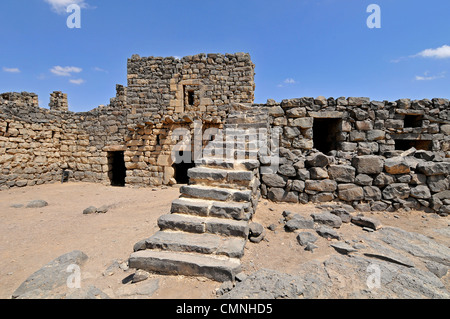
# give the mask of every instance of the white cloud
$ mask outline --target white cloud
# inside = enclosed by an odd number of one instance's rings
[[[72,75],[72,73],[79,73],[83,70],[82,69],[77,67],[71,66],[62,67],[60,66],[56,66],[51,69],[50,68],[51,73],[52,73],[58,76],[67,76],[67,77]]]
[[[415,79],[417,81],[430,81],[443,78],[445,77],[445,72],[442,72],[442,73],[438,75],[430,76],[428,72],[425,72],[423,76],[416,76]]]
[[[279,84],[276,86],[280,88],[297,83],[293,78],[287,78],[283,81],[284,82]]]
[[[93,69],[94,71],[108,73],[108,71],[99,67],[94,67]]]
[[[296,82],[295,80],[291,78],[288,78],[284,80],[284,83],[287,84],[295,84]]]
[[[16,68],[11,68],[3,67],[3,71],[5,72],[12,73],[19,73],[21,72],[20,69]]]
[[[63,14],[67,13],[67,7],[72,4],[78,4],[81,8],[85,8],[89,5],[84,1],[86,0],[43,0],[50,5],[53,11],[59,14]]]
[[[422,51],[415,56],[419,56],[427,58],[434,58],[441,59],[450,58],[450,46],[448,45],[442,45],[444,46],[438,48],[432,49],[427,49]]]
[[[68,81],[73,84],[80,85],[86,82],[84,81],[86,80],[80,79],[72,79]]]

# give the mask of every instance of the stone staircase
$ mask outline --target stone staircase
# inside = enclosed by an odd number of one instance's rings
[[[180,197],[172,202],[170,214],[162,215],[158,221],[159,231],[151,237],[137,243],[129,259],[129,267],[162,274],[175,275],[203,276],[220,282],[232,280],[241,270],[240,258],[244,255],[244,249],[249,233],[249,223],[255,211],[260,195],[259,167],[258,152],[267,142],[265,135],[259,136],[256,129],[267,128],[267,115],[256,109],[239,105],[230,112],[223,129],[206,147],[202,158],[196,161],[196,166],[187,172],[191,183],[180,188]]]

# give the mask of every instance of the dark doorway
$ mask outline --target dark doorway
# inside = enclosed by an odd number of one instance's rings
[[[408,150],[413,147],[417,150],[422,150],[431,151],[432,149],[432,141],[430,140],[402,140],[399,139],[395,140],[395,149],[398,150],[404,151]]]
[[[176,160],[173,166],[175,172],[174,173],[174,177],[178,185],[179,184],[189,184],[188,170],[191,168],[195,167],[195,164],[193,160],[192,161],[192,156],[191,152],[178,151],[180,152],[175,152],[176,156]]]
[[[338,142],[337,144],[338,135],[340,132],[340,124],[343,119],[329,118],[315,118],[313,126],[313,137],[314,147],[321,152],[325,154],[333,150],[337,150]]]
[[[109,170],[108,174],[112,186],[125,186],[126,169],[125,165],[124,156],[124,151],[118,151],[116,152],[108,152],[108,160]]]

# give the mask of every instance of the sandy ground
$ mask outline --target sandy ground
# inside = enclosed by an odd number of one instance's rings
[[[81,250],[90,257],[82,269],[82,286],[94,285],[113,298],[118,298],[120,289],[124,286],[123,281],[132,274],[134,270],[116,271],[112,276],[104,276],[103,272],[116,260],[127,260],[136,242],[149,237],[158,230],[157,221],[158,217],[170,211],[171,202],[179,196],[179,187],[159,188],[120,188],[87,183],[68,183],[37,186],[0,192],[0,299],[9,298],[16,288],[33,273],[52,260],[63,254],[75,250]],[[293,274],[300,269],[302,263],[313,259],[324,260],[335,251],[324,238],[320,238],[316,243],[319,247],[313,253],[306,251],[298,244],[294,233],[286,233],[279,222],[283,211],[287,210],[307,216],[311,213],[319,210],[314,205],[288,204],[276,204],[261,199],[254,221],[266,227],[272,224],[278,225],[275,231],[267,231],[266,239],[259,244],[247,243],[242,261],[244,272],[249,273],[261,268],[267,268]],[[150,298],[195,299],[215,298],[215,290],[220,287],[220,283],[201,278],[152,275],[150,279],[159,279],[159,288]],[[432,230],[449,227],[450,219],[418,212],[396,212],[372,214],[385,225],[400,227],[408,231],[415,231],[432,237],[437,241],[449,245],[445,238]],[[350,241],[361,233],[361,228],[345,223],[338,232]],[[48,201],[49,206],[42,208],[12,208],[13,203],[26,205],[29,201],[37,199]],[[112,208],[105,214],[82,215],[83,210],[91,205],[98,207],[109,204]]]

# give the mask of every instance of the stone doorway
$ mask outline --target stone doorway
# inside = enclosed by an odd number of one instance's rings
[[[325,154],[338,149],[338,141],[342,119],[338,118],[314,118],[313,131],[313,137],[314,147],[321,152]]]
[[[179,184],[189,184],[188,170],[191,168],[195,167],[195,164],[192,158],[192,152],[184,151],[177,151],[179,152],[175,152],[176,160],[172,167],[174,168],[174,177],[178,185]]]
[[[109,166],[108,176],[110,180],[112,186],[121,186],[121,187],[125,186],[126,170],[124,158],[124,151],[116,151],[114,152],[108,152],[108,168]]]

